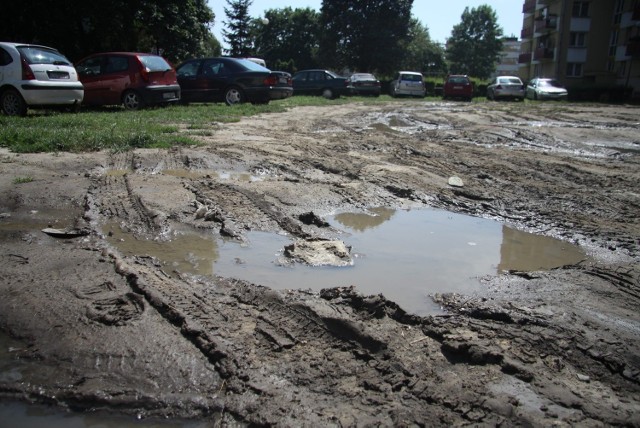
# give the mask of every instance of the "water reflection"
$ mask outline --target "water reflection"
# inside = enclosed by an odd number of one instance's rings
[[[132,234],[123,230],[118,224],[112,223],[104,227],[104,232],[107,236],[107,240],[126,256],[143,255],[155,257],[164,265],[169,274],[175,271],[206,276],[211,276],[213,272],[213,267],[219,256],[216,242],[211,233],[197,233],[196,231],[178,232],[169,240],[158,240],[138,239]]]
[[[519,270],[524,271],[547,270],[561,266],[577,263],[585,258],[585,253],[578,247],[569,243],[545,236],[527,233],[503,226],[502,231],[502,243],[500,253],[500,263],[497,271]]]
[[[342,213],[334,216],[335,220],[342,225],[357,231],[361,232],[367,229],[374,228],[391,219],[396,210],[379,206],[378,208],[372,208],[369,213]]]

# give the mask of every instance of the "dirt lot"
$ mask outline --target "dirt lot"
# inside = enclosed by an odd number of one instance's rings
[[[626,106],[504,103],[439,103],[408,100],[386,104],[296,108],[283,114],[265,114],[233,124],[212,124],[200,147],[113,153],[24,155],[0,151],[0,329],[3,333],[0,357],[0,398],[58,405],[78,411],[109,410],[145,418],[188,418],[214,425],[345,426],[453,426],[457,425],[550,426],[640,426],[640,109]],[[332,231],[317,220],[331,212],[364,210],[374,207],[410,208],[427,206],[494,219],[516,228],[559,238],[580,245],[589,255],[589,261],[544,272],[508,272],[483,279],[483,292],[472,296],[440,294],[433,297],[447,312],[419,318],[383,297],[360,295],[356,289],[331,285],[320,292],[280,291],[230,278],[170,271],[147,255],[125,256],[109,243],[110,228],[119,225],[138,238],[167,240],[186,227],[243,241],[250,230],[279,232],[312,244],[329,237]],[[265,176],[262,180],[231,180],[216,173],[224,169]],[[451,176],[462,178],[463,187],[448,185]]]

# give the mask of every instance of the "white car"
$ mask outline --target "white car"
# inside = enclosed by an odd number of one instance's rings
[[[487,87],[486,97],[491,100],[506,99],[515,99],[523,101],[525,96],[525,88],[521,78],[514,76],[496,76]]]
[[[558,82],[554,79],[546,78],[533,78],[528,84],[526,88],[526,97],[535,100],[542,100],[546,99],[557,100],[566,100],[568,97],[568,91]]]
[[[426,89],[424,82],[424,78],[422,74],[418,72],[406,71],[399,71],[390,85],[390,95],[394,97],[402,95],[421,97],[425,97]]]
[[[45,107],[60,107],[69,108],[75,111],[79,109],[84,96],[84,88],[73,65],[64,55],[52,48],[38,45],[0,42],[0,110],[6,115],[26,115],[28,108]]]

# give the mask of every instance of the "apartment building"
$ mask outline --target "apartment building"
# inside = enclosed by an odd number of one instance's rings
[[[519,58],[521,43],[517,37],[506,37],[502,39],[503,47],[500,55],[500,59],[493,74],[493,77],[500,75],[508,75],[515,76],[519,75]]]
[[[524,81],[536,77],[554,77],[568,88],[588,85],[609,86],[625,86],[633,88],[633,98],[640,98],[640,0],[525,0],[523,7],[523,23],[521,35],[521,46],[519,58],[519,75]]]

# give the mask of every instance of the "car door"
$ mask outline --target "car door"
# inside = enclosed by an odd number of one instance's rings
[[[198,81],[199,72],[202,60],[191,60],[182,64],[176,69],[177,79],[181,89],[181,98],[183,102],[196,102],[204,100],[202,99],[200,87],[203,83]]]
[[[180,84],[182,96],[183,100],[187,102],[202,102],[219,101],[222,96],[222,92],[229,83],[229,73],[227,68],[222,60],[213,58],[215,59],[206,59],[189,61],[179,66],[177,70],[178,83]]]
[[[87,105],[118,105],[122,103],[122,94],[126,88],[130,87],[131,83],[129,57],[122,55],[98,55],[86,59],[76,65],[77,72],[85,90],[83,103]]]
[[[222,100],[224,90],[232,83],[232,79],[230,66],[224,61],[220,59],[205,59],[202,64],[197,80],[201,82],[201,86],[204,90],[205,94],[204,93],[205,100],[215,101]]]
[[[104,105],[105,94],[106,90],[105,86],[102,80],[105,60],[106,62],[106,56],[101,55],[88,58],[75,65],[77,70],[79,79],[84,87],[84,93],[83,104],[90,105]]]
[[[293,81],[294,91],[297,94],[304,94],[308,93],[309,89],[309,84],[308,77],[311,72],[300,72],[295,75],[292,80]]]

